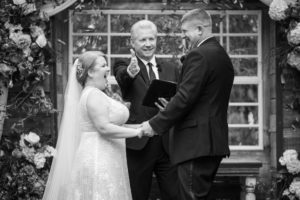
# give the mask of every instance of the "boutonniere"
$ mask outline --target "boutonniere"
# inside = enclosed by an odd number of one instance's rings
[[[181,64],[182,63],[183,63],[186,57],[186,55],[184,55],[180,57]]]

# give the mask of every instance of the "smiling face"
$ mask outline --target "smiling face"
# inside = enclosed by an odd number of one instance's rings
[[[109,72],[110,70],[104,57],[101,56],[101,57],[96,58],[95,63],[94,61],[94,66],[91,70],[90,68],[89,74],[92,80],[93,80],[94,86],[100,89],[100,90],[104,90],[108,85],[108,81],[107,76],[108,78]]]
[[[140,28],[136,29],[131,39],[131,44],[135,51],[138,57],[147,61],[151,60],[156,50],[157,34],[156,30],[153,29],[153,28],[147,27],[149,28]]]
[[[194,21],[186,21],[186,22],[182,23],[181,28],[182,34],[182,38],[187,44],[187,48],[189,48],[195,45],[201,38],[202,33],[201,30],[200,26],[196,26]]]

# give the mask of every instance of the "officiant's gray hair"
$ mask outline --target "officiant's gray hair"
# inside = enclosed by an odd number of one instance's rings
[[[155,37],[157,34],[157,27],[152,21],[146,20],[141,20],[132,25],[131,30],[131,38],[132,40],[135,39],[136,35],[136,31],[139,29],[151,29],[155,31]]]

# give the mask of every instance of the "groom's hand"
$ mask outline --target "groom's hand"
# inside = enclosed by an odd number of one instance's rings
[[[142,129],[144,133],[143,132],[144,136],[146,136],[151,137],[155,135],[156,135],[156,134],[150,125],[148,121],[146,121],[142,123]]]

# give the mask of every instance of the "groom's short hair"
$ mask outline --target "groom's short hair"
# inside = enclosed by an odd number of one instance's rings
[[[194,25],[199,25],[207,27],[211,27],[212,25],[212,20],[210,15],[206,10],[202,9],[193,9],[184,14],[181,20],[181,24],[182,24],[186,22],[192,22],[196,24]]]

